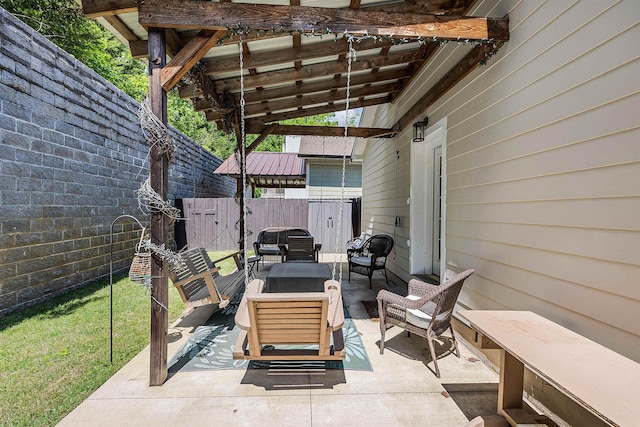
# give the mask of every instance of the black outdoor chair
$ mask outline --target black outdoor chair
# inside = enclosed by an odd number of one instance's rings
[[[360,249],[351,249],[347,251],[349,266],[349,282],[352,271],[356,273],[365,275],[369,277],[370,288],[372,288],[372,276],[374,271],[379,270],[384,270],[385,275],[385,279],[388,285],[388,279],[386,269],[386,259],[393,247],[394,241],[392,237],[382,234],[371,236]]]

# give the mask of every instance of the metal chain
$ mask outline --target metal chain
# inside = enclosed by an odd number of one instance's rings
[[[341,246],[343,219],[344,191],[345,187],[346,165],[346,153],[348,133],[350,98],[350,86],[352,63],[356,57],[356,51],[353,47],[353,39],[348,39],[349,49],[347,57],[347,76],[346,91],[345,114],[345,119],[343,141],[342,172],[340,201],[338,217],[338,226],[335,243],[335,252],[333,264],[332,275],[333,280],[335,280],[336,274],[337,257]],[[342,286],[342,281],[343,269],[342,262],[340,262],[339,271],[339,277],[338,281]]]
[[[243,192],[242,197],[244,201],[242,214],[244,226],[242,231],[243,233],[243,250],[245,286],[249,283],[249,269],[247,251],[248,240],[247,225],[247,219],[248,215],[246,195],[247,191],[246,153],[245,111],[244,84],[243,44],[242,37],[242,33],[239,34],[239,45],[240,83],[240,111],[241,115],[240,119],[241,135],[242,190]]]

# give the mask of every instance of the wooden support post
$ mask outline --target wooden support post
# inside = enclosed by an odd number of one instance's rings
[[[167,359],[168,315],[168,270],[166,262],[153,255],[151,278],[152,285],[151,296],[150,354],[150,378],[149,382],[151,386],[162,385],[168,376]],[[167,98],[161,82],[161,72],[166,62],[165,33],[163,29],[148,28],[149,81],[149,99],[152,112],[166,124],[167,120]],[[168,184],[168,160],[166,156],[156,151],[155,147],[151,147],[150,164],[150,170],[151,186],[162,198],[166,199]],[[151,238],[152,242],[159,245],[168,243],[168,219],[163,213],[152,213],[150,218],[151,224]]]
[[[522,408],[524,365],[518,360],[506,351],[502,349],[500,351],[500,379],[498,397],[498,414],[508,417],[507,410],[518,410]]]

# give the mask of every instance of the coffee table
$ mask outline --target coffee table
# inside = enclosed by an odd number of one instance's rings
[[[293,263],[282,263],[273,265],[267,275],[266,280],[266,290],[270,293],[295,292],[324,292],[324,282],[332,277],[330,269],[327,264],[309,262],[301,263],[297,262]]]

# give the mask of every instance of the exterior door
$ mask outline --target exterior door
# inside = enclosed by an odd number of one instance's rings
[[[410,273],[416,275],[431,275],[440,276],[442,260],[445,246],[443,227],[446,215],[445,186],[444,182],[446,178],[444,158],[446,151],[446,118],[427,129],[425,141],[411,143],[410,230]]]

